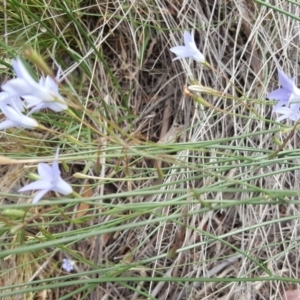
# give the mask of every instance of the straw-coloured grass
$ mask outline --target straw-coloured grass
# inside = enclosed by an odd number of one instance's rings
[[[35,114],[36,119],[52,131],[47,132],[13,129],[1,134],[1,170],[0,247],[0,293],[3,299],[281,299],[285,290],[297,288],[299,275],[298,235],[299,225],[299,133],[292,122],[278,124],[272,112],[273,101],[266,100],[266,94],[278,87],[277,67],[292,77],[298,75],[299,37],[299,22],[286,14],[250,1],[101,1],[28,1],[24,3],[12,0],[5,2],[4,21],[0,28],[4,37],[0,52],[2,81],[11,77],[10,60],[14,55],[21,56],[25,49],[35,49],[54,71],[61,65],[64,75],[60,90],[71,104],[73,115],[45,111]],[[61,147],[60,158],[62,175],[82,198],[60,197],[55,193],[48,193],[38,207],[30,205],[34,193],[19,194],[16,190],[29,182],[38,162],[51,162],[57,145]],[[183,30],[194,30],[196,42],[212,69],[187,59],[172,62],[174,56],[168,48],[182,44]],[[275,0],[273,6],[295,16],[299,15],[299,5]],[[62,258],[75,260],[74,270],[70,275],[61,269]],[[187,88],[198,83],[211,89],[209,93],[195,93]],[[40,75],[40,69],[34,63],[29,65]]]

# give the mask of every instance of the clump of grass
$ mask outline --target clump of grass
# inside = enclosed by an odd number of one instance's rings
[[[0,221],[0,291],[3,299],[23,298],[84,299],[124,298],[133,299],[252,299],[256,297],[277,298],[286,290],[298,284],[299,272],[297,266],[299,190],[299,168],[298,133],[289,123],[282,125],[275,122],[271,110],[272,102],[264,100],[266,93],[277,86],[276,68],[281,67],[291,76],[297,73],[297,22],[288,15],[261,4],[246,5],[246,1],[235,1],[225,4],[210,0],[190,2],[184,6],[178,1],[104,2],[100,4],[86,1],[51,1],[51,6],[38,0],[25,2],[7,1],[0,30],[4,36],[0,52],[1,78],[6,81],[12,74],[9,61],[14,56],[21,56],[27,48],[34,49],[54,71],[61,65],[64,73],[60,89],[70,104],[70,114],[46,111],[35,113],[35,118],[50,130],[34,131],[15,129],[2,133],[0,146],[2,167]],[[51,162],[57,145],[61,148],[60,166],[64,179],[71,183],[79,198],[61,197],[49,192],[37,206],[31,206],[32,194],[21,195],[16,191],[28,181],[38,162]],[[182,60],[171,63],[172,55],[168,48],[180,44],[184,29],[195,30],[196,41],[213,69],[199,66],[188,60]],[[196,95],[187,90],[186,85],[199,83],[216,91]],[[298,4],[284,4],[278,1],[275,8],[297,16]],[[63,257],[75,261],[74,270],[69,274],[60,268]],[[35,72],[42,73],[38,66],[31,64]]]

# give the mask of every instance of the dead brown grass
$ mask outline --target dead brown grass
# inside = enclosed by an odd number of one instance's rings
[[[87,46],[82,46],[82,51],[86,51],[86,62],[92,71],[92,80],[84,78],[78,98],[86,98],[85,107],[95,110],[103,110],[102,98],[112,120],[133,138],[127,144],[137,144],[146,141],[158,142],[167,139],[171,129],[181,128],[174,136],[178,141],[187,143],[225,138],[272,128],[273,124],[258,118],[246,119],[242,115],[250,115],[249,106],[260,116],[270,115],[270,107],[263,105],[258,101],[244,102],[206,94],[205,99],[214,106],[233,114],[224,114],[204,109],[183,93],[190,77],[195,78],[204,85],[238,98],[244,94],[250,98],[265,99],[265,93],[277,86],[276,69],[281,65],[288,74],[298,74],[299,42],[299,24],[289,18],[246,0],[223,1],[207,0],[199,1],[144,0],[140,1],[113,2],[105,1],[85,4],[83,8],[93,16],[81,20],[93,37],[95,44],[103,53],[107,64],[118,81],[127,98],[127,105],[109,77],[103,63],[95,59]],[[143,281],[144,277],[156,276],[197,278],[204,277],[252,277],[267,276],[256,263],[240,255],[235,249],[240,249],[266,264],[274,275],[300,278],[298,247],[292,241],[298,238],[299,228],[298,220],[267,225],[236,233],[238,229],[299,213],[297,205],[290,204],[272,205],[243,205],[224,210],[211,210],[201,215],[194,215],[187,217],[187,213],[202,207],[201,202],[180,207],[165,207],[156,213],[167,216],[175,212],[182,214],[181,220],[146,225],[129,230],[106,234],[81,240],[70,246],[76,253],[100,266],[136,262],[165,253],[169,255],[146,265],[124,272],[122,276],[141,277],[141,282],[121,284],[113,282],[99,284],[87,295],[81,291],[67,299],[146,299],[138,290],[148,293],[150,299],[281,299],[283,290],[294,286],[280,282],[216,283],[201,283],[187,284]],[[155,202],[159,203],[170,200],[177,195],[162,193],[152,196],[140,196],[133,199],[118,198],[118,193],[152,186],[156,190],[156,185],[164,182],[170,184],[162,188],[169,190],[182,187],[189,189],[212,185],[216,180],[213,175],[194,179],[200,170],[186,172],[179,166],[167,171],[163,179],[153,180],[118,181],[96,187],[86,196],[115,194],[111,204]],[[1,263],[1,269],[12,269],[0,275],[0,284],[6,285],[59,276],[62,272],[56,267],[64,255],[63,250],[59,253],[51,249],[51,257],[46,258],[19,276],[14,269],[19,259],[23,262],[34,258],[11,257]],[[267,166],[249,172],[249,178],[254,186],[272,189],[299,189],[299,171],[275,174],[285,165]],[[172,56],[168,49],[182,41],[182,30],[195,28],[196,42],[216,72],[198,66],[193,62],[186,60],[171,62]],[[190,149],[176,154],[185,163],[209,165],[217,170],[219,150],[211,148],[208,156]],[[141,157],[137,158],[129,158],[130,168],[117,174],[114,178],[126,178],[126,172],[139,175],[135,170],[169,166],[173,163]],[[270,136],[261,135],[237,141],[233,139],[227,146],[252,147],[267,149],[275,149]],[[90,219],[79,225],[51,225],[46,229],[53,234],[99,223],[106,223],[113,220],[115,216],[100,214],[98,218]],[[201,199],[230,200],[242,200],[257,197],[255,193],[225,191],[203,194]],[[10,192],[24,173],[16,173],[16,166],[3,170],[6,175],[2,178],[1,192]],[[47,290],[33,299],[60,299],[78,286],[62,289]],[[221,175],[231,179],[238,174],[247,174],[247,168],[236,161]],[[116,159],[108,162],[101,161],[101,177],[105,177],[112,173],[116,164],[126,166]],[[275,1],[277,6],[295,14],[300,10],[282,1]],[[200,233],[204,231],[222,238],[227,244],[220,240],[200,244],[208,238]],[[137,216],[127,222],[137,222],[150,219],[154,216],[150,213]],[[299,133],[288,143],[288,149],[298,148]],[[133,123],[127,117],[127,111],[118,108],[125,106],[135,117]],[[71,62],[67,73],[79,68],[79,64]],[[89,269],[87,265],[79,264],[76,271],[81,272]],[[104,138],[99,138],[95,147],[100,147],[107,142]],[[76,218],[78,206],[69,208]],[[32,295],[21,296],[17,299],[32,299]],[[60,215],[54,221],[64,221],[64,216]],[[278,132],[277,138],[283,140],[285,135]],[[92,213],[93,207],[80,207]],[[104,137],[109,134],[104,129],[100,129]],[[38,255],[43,256],[48,251],[41,251]],[[96,173],[93,166],[89,174]],[[28,236],[38,233],[29,231]],[[266,174],[258,179],[254,176]],[[22,238],[16,234],[13,238]],[[80,169],[81,165],[72,167]]]

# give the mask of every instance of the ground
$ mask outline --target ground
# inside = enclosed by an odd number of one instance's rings
[[[273,1],[272,5],[258,1],[182,0],[102,1],[9,1],[5,2],[0,18],[4,21],[0,28],[3,40],[0,44],[0,78],[2,84],[14,76],[10,63],[13,57],[22,57],[33,74],[42,75],[44,71],[32,56],[35,51],[55,73],[61,65],[63,75],[60,84],[60,91],[70,104],[67,112],[56,113],[49,110],[34,113],[34,118],[48,129],[27,130],[16,128],[1,132],[0,155],[1,170],[0,197],[0,299],[265,299],[284,299],[285,291],[297,289],[299,282],[299,166],[300,158],[298,125],[290,121],[278,123],[272,109],[274,101],[266,99],[266,95],[278,87],[278,67],[297,82],[299,65],[299,4],[288,1]],[[71,184],[76,194],[65,196],[50,191],[36,206],[31,204],[34,192],[18,193],[19,188],[34,180],[38,162],[52,163],[56,147],[60,147],[60,168],[62,177]],[[176,57],[169,49],[183,44],[183,30],[194,32],[196,44],[209,65],[198,63],[190,59],[172,60]],[[65,257],[74,262],[74,271],[63,271],[62,261]]]

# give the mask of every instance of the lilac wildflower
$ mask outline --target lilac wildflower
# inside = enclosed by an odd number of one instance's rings
[[[0,125],[0,130],[9,129],[7,128],[15,127],[19,127],[32,129],[38,127],[38,122],[34,119],[30,117],[23,115],[16,105],[14,103],[8,104],[4,101],[5,102],[0,102],[0,108],[7,119],[1,122]]]
[[[300,118],[299,112],[300,104],[300,89],[296,87],[295,78],[290,78],[282,71],[278,69],[278,74],[279,80],[281,87],[273,91],[267,95],[268,100],[269,99],[279,100],[276,104],[272,111],[282,115],[275,120],[278,122],[288,119],[292,121],[298,121]]]
[[[188,57],[192,58],[196,61],[201,63],[205,63],[206,61],[204,56],[198,49],[195,42],[193,34],[188,33],[190,32],[184,31],[184,46],[177,46],[170,48],[170,51],[176,54],[178,56],[172,60],[172,61],[183,58],[188,58]]]
[[[55,159],[51,167],[44,163],[38,163],[38,173],[41,179],[40,179],[25,186],[18,191],[21,192],[32,190],[40,190],[34,197],[32,203],[36,204],[47,192],[52,191],[65,195],[72,193],[72,188],[69,183],[63,180],[60,175],[61,174],[58,163],[58,159],[59,147],[56,152]]]
[[[296,121],[296,122],[300,119],[299,108],[300,104],[291,104],[290,107],[284,107],[286,106],[275,108],[277,109],[273,110],[275,112],[280,114],[282,115],[275,120],[278,122],[279,122],[283,120],[288,119],[292,121]]]
[[[4,92],[0,92],[0,104],[4,104],[12,106],[17,108],[20,112],[24,112],[25,108],[24,106],[24,102],[20,99],[22,98],[13,95],[12,97],[10,94],[11,93]]]
[[[290,78],[282,71],[278,69],[278,73],[279,81],[282,87],[279,88],[273,91],[267,95],[267,98],[270,99],[278,100],[277,104],[275,105],[274,110],[275,110],[280,107],[285,106],[289,106],[289,105],[298,101],[300,102],[300,89],[297,88],[295,84],[295,78]]]
[[[13,79],[9,80],[4,84],[2,86],[3,91],[7,92],[12,96],[22,97],[28,104],[28,108],[29,107],[37,106],[33,110],[35,111],[39,109],[45,108],[49,108],[57,112],[59,111],[66,110],[68,107],[65,101],[60,95],[58,91],[58,83],[49,76],[45,78],[42,77],[38,83],[27,70],[20,58],[12,59],[12,65],[17,77]],[[59,70],[56,80],[60,79],[59,78],[60,72]]]
[[[74,270],[74,268],[75,262],[66,258],[64,258],[63,261],[62,266],[62,270],[63,268],[66,272],[70,272]]]

